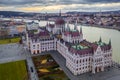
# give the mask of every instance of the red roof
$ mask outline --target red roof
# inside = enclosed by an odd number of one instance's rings
[[[62,19],[57,19],[55,22],[55,24],[59,25],[64,24],[65,24],[65,21]]]
[[[46,31],[42,32],[38,32],[40,33],[37,35],[42,36],[49,36],[49,33]]]
[[[65,34],[66,36],[70,34],[70,33],[71,32],[68,31],[64,32],[64,36]]]
[[[51,28],[55,28],[53,27],[56,25],[52,24],[47,25]]]
[[[111,49],[111,45],[105,45],[100,47],[102,48],[100,49],[105,50],[110,50]]]
[[[88,54],[92,54],[93,52],[92,48],[85,49],[79,50],[77,50],[71,47],[70,49],[70,53],[71,51],[74,55],[74,53],[77,54],[81,55]]]
[[[71,32],[71,36],[73,37],[80,36],[80,33],[76,31],[77,32]]]
[[[80,33],[78,31],[72,32],[67,31],[63,33],[65,34],[63,35],[67,35],[65,36],[70,35],[73,37],[80,36]]]
[[[98,45],[97,45],[93,43],[92,42],[91,47],[92,47],[94,51],[96,51],[98,47]]]
[[[29,37],[34,38],[32,39],[36,38],[43,37],[41,38],[46,37],[50,37],[50,36],[48,31],[42,31],[36,34],[32,33],[29,33]]]

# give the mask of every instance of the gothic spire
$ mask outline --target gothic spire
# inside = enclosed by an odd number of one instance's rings
[[[82,25],[80,28],[80,32],[82,35]]]
[[[48,27],[49,23],[47,20],[47,25]]]
[[[100,36],[99,42],[102,42],[102,40]]]
[[[76,22],[74,25],[74,30],[77,30],[77,19]]]
[[[69,22],[68,20],[67,23],[67,31],[70,31]]]
[[[111,39],[109,39],[109,45],[111,45]]]
[[[61,17],[61,8],[59,12],[59,17]]]

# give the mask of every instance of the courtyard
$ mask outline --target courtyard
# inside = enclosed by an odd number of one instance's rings
[[[55,61],[50,55],[40,55],[42,56],[37,56],[33,57],[33,61],[35,65],[38,75],[40,80],[70,80],[68,78],[63,71]]]

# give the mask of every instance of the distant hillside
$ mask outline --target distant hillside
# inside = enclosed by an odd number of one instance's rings
[[[69,14],[77,14],[75,13],[80,14],[89,14],[100,13],[98,12],[80,12],[76,11],[72,11],[70,12],[66,12]],[[114,14],[120,14],[120,10],[116,10],[118,11],[112,11],[100,12],[103,14],[109,13]]]
[[[16,11],[16,12],[15,11],[0,11],[0,15],[2,15],[3,17],[11,17],[14,16],[14,17],[22,16],[22,17],[32,17],[35,16],[36,14],[42,14],[42,13],[26,13],[26,12],[18,12]],[[67,14],[76,14],[77,13],[77,14],[85,14],[85,15],[90,15],[95,13],[99,13],[99,12],[77,12],[77,11],[71,11],[71,12],[67,12]],[[117,11],[107,11],[107,12],[102,12],[102,14],[111,13],[111,14],[120,14],[120,10]],[[43,13],[44,14],[44,13]],[[49,13],[48,14],[49,14]],[[52,16],[51,17],[52,17]]]
[[[28,13],[20,12],[8,11],[0,11],[0,15],[4,15],[2,16],[6,17],[19,16],[24,16],[22,17],[28,16],[26,17],[32,16],[35,14],[33,13]]]

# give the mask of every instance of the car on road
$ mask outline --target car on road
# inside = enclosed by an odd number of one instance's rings
[[[35,71],[33,69],[33,67],[30,67],[31,72]]]

